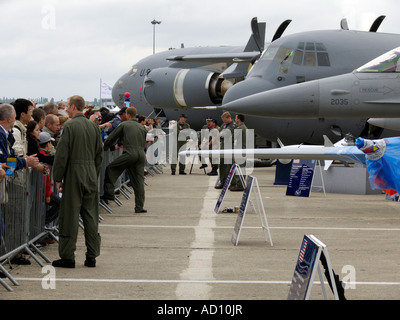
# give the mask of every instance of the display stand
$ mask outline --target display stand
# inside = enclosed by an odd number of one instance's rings
[[[300,249],[290,288],[288,296],[288,300],[308,300],[310,296],[313,283],[317,272],[319,276],[320,281],[325,301],[328,300],[327,294],[320,265],[321,255],[324,257],[324,263],[328,272],[327,275],[328,281],[331,287],[335,300],[339,300],[338,290],[333,271],[326,246],[326,245],[312,235],[304,235],[304,237]]]
[[[313,187],[322,187],[325,195],[326,196],[321,165],[320,161],[312,160],[308,160],[294,159],[292,165],[289,180],[287,187],[286,196],[309,197],[313,186],[314,177],[316,162],[319,166],[319,171],[321,179],[322,185]]]
[[[271,246],[273,246],[272,238],[270,232],[262,200],[257,178],[251,176],[247,176],[246,186],[243,193],[242,199],[234,228],[234,231],[232,236],[231,241],[233,245],[237,246],[239,241],[240,234],[248,204],[250,200],[253,187],[257,188],[254,193],[256,206],[253,205],[253,207],[258,214],[260,218],[261,227],[263,230],[265,239],[267,242],[269,237]]]
[[[234,163],[231,167],[230,171],[222,189],[220,195],[218,199],[215,207],[214,210],[215,213],[218,213],[224,199],[226,192],[227,191],[229,187],[236,170],[239,167],[235,164]],[[242,174],[241,177],[242,182],[244,181]],[[241,174],[240,167],[239,169],[240,174]],[[216,182],[219,183],[219,180]]]
[[[319,169],[319,171],[321,182],[321,186],[315,185],[315,174],[314,174],[311,186],[311,188],[322,188],[322,189],[324,193],[325,198],[326,196],[325,184],[324,182],[322,168],[321,161],[319,160],[317,160],[317,165]],[[312,189],[311,190],[312,192]]]

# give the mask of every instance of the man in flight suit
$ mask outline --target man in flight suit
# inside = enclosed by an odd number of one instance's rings
[[[220,128],[221,135],[220,138],[221,140],[220,149],[232,149],[232,139],[235,126],[233,121],[229,112],[224,112],[221,117],[223,123]],[[221,157],[219,167],[219,183],[215,187],[215,189],[222,189],[229,174],[229,172],[232,166],[232,159],[226,159],[223,157]]]
[[[180,147],[181,148],[187,143],[181,139],[179,139],[179,135],[181,131],[188,129],[190,129],[190,125],[186,122],[187,118],[186,114],[182,114],[177,124],[177,153],[179,154]],[[182,175],[186,175],[185,171],[185,157],[182,157],[178,155],[179,167],[179,174]],[[177,163],[172,163],[171,166],[171,175],[175,175]]]
[[[75,262],[74,253],[76,249],[76,244],[79,225],[79,214],[84,224],[85,243],[87,248],[85,266],[95,268],[96,262],[95,258],[100,255],[100,246],[101,238],[98,232],[98,222],[99,218],[98,205],[98,177],[103,157],[103,150],[100,132],[97,125],[87,119],[82,112],[85,107],[85,102],[82,97],[75,95],[68,99],[66,112],[72,119],[64,124],[62,135],[58,144],[53,167],[54,180],[58,191],[63,193],[61,201],[59,216],[59,254],[61,259],[53,261],[52,265],[56,267],[75,268]]]
[[[130,107],[126,109],[126,117],[127,121],[122,122],[108,137],[105,141],[104,150],[109,149],[117,139],[122,139],[123,150],[123,154],[108,165],[105,172],[104,185],[104,193],[101,198],[104,200],[114,200],[115,182],[122,173],[127,170],[135,195],[135,213],[141,213],[148,212],[144,208],[145,195],[144,180],[145,154],[145,147],[147,131],[143,126],[139,124],[136,118],[136,108]]]
[[[234,135],[234,149],[246,149],[246,138],[247,128],[244,123],[245,117],[243,114],[236,114],[235,119],[235,123],[236,125]],[[229,189],[231,191],[243,191],[244,187],[239,175],[235,174],[231,181],[231,185]],[[244,181],[246,178],[244,174],[246,169],[246,162],[238,164],[242,172]],[[238,134],[241,130],[241,136]]]

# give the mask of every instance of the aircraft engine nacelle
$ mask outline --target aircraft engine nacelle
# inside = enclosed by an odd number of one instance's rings
[[[203,69],[187,69],[165,68],[158,68],[149,72],[145,78],[144,83],[144,96],[148,104],[158,108],[175,109],[180,108],[184,109],[201,106],[212,106],[221,104],[223,96],[227,85],[225,80],[219,77],[219,73]]]

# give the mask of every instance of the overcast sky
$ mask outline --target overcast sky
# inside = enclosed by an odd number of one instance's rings
[[[74,94],[82,95],[88,101],[100,96],[100,79],[111,86],[135,63],[153,53],[153,26],[150,22],[154,19],[162,21],[160,25],[156,25],[156,52],[164,51],[171,47],[178,49],[183,42],[185,47],[229,45],[245,45],[251,32],[250,21],[254,16],[267,23],[266,41],[270,40],[279,24],[287,19],[293,20],[284,34],[321,29],[339,29],[341,18],[346,18],[351,29],[363,30],[367,31],[376,17],[387,15],[378,32],[400,33],[400,22],[398,15],[400,4],[397,0],[308,0],[286,1],[256,0],[151,0],[0,0],[1,25],[0,68],[0,97],[30,98],[45,97],[63,100]]]

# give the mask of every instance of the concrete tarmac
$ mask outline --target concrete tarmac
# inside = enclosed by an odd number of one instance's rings
[[[145,208],[149,211],[143,214],[134,214],[134,198],[127,200],[120,194],[121,206],[111,202],[112,214],[100,209],[103,220],[99,228],[102,239],[101,254],[97,259],[97,268],[84,267],[85,251],[83,232],[79,232],[76,255],[76,269],[42,268],[31,258],[31,266],[15,266],[10,272],[20,285],[14,286],[6,279],[13,289],[10,293],[0,286],[0,300],[7,300],[176,300],[286,300],[289,290],[301,244],[304,235],[314,235],[327,246],[333,269],[340,279],[350,283],[344,294],[348,300],[395,300],[400,298],[400,254],[398,245],[400,232],[400,203],[385,200],[384,194],[371,195],[327,194],[312,192],[310,198],[286,197],[286,186],[274,185],[275,167],[256,168],[252,175],[257,178],[273,244],[266,238],[261,226],[260,217],[251,204],[247,207],[237,247],[232,244],[231,239],[237,217],[235,213],[215,213],[214,208],[221,191],[214,188],[217,177],[209,177],[195,165],[192,174],[171,176],[169,167],[164,168],[164,173],[147,177]],[[243,192],[227,192],[221,208],[239,206]],[[322,288],[317,276],[311,291],[310,300],[324,300]],[[58,244],[46,245],[41,251],[51,260],[58,259]],[[328,299],[334,299],[329,286],[325,283]]]

